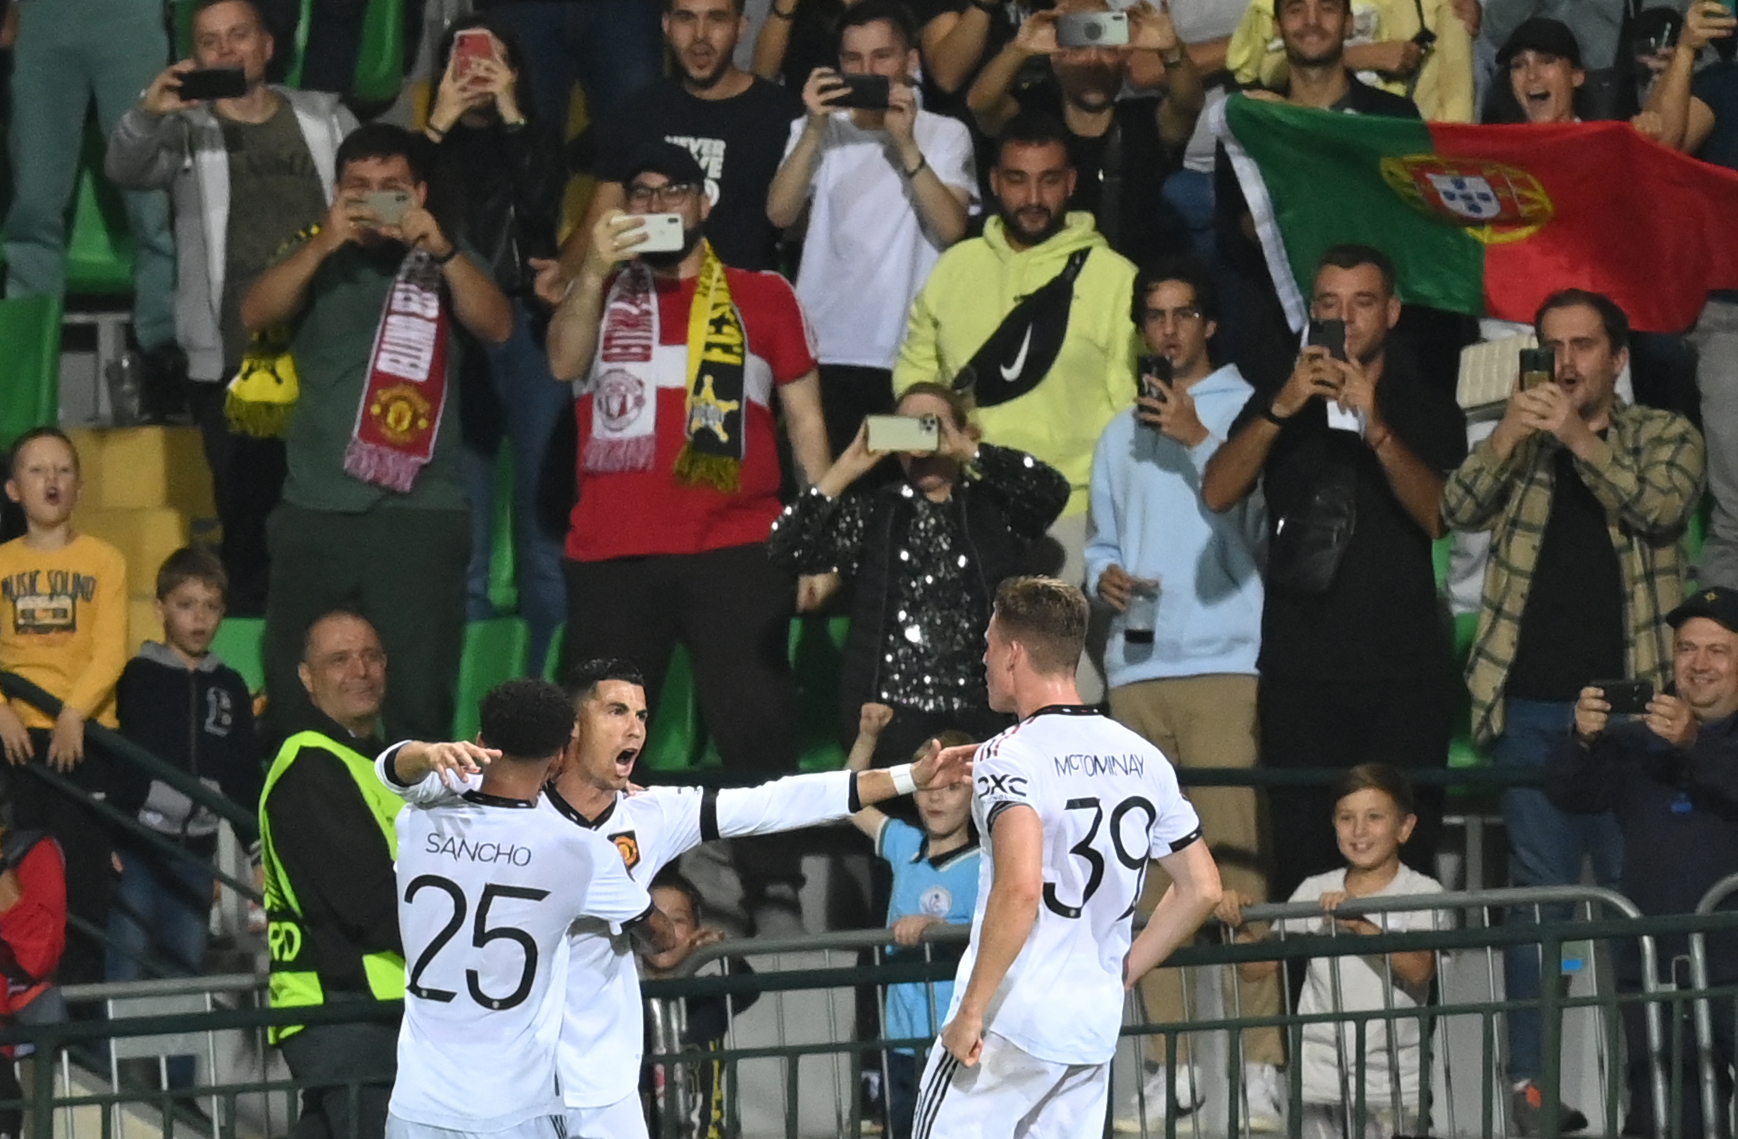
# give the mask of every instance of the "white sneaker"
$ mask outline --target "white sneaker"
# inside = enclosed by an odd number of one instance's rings
[[[1169,1110],[1165,1079],[1171,1069],[1167,1064],[1149,1075],[1139,1093],[1131,1096],[1112,1125],[1115,1132],[1139,1134],[1144,1130],[1151,1132],[1161,1131]],[[1200,1073],[1192,1063],[1176,1070],[1174,1083],[1178,1118],[1192,1114],[1200,1105],[1202,1084]]]
[[[1251,1132],[1274,1133],[1282,1131],[1284,1126],[1284,1082],[1280,1069],[1273,1064],[1247,1063],[1245,1069],[1246,1110],[1249,1128]]]

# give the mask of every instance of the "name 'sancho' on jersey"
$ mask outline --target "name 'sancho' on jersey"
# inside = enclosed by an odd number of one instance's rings
[[[425,853],[432,855],[447,855],[455,861],[467,861],[475,863],[506,863],[518,867],[528,866],[532,859],[532,852],[528,847],[490,842],[472,843],[460,837],[431,833],[426,836]]]
[[[1097,776],[1102,775],[1126,775],[1141,776],[1145,774],[1146,757],[1136,754],[1103,756],[1092,754],[1071,754],[1052,757],[1057,775]]]

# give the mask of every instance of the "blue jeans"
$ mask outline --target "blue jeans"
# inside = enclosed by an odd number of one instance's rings
[[[588,119],[594,124],[607,121],[633,92],[661,77],[664,45],[656,0],[507,0],[488,9],[490,17],[500,20],[514,35],[526,64],[535,112],[543,128],[565,139],[571,95],[576,81],[586,89]]]
[[[513,465],[516,575],[520,611],[529,629],[528,672],[540,676],[554,631],[566,618],[565,584],[561,563],[563,540],[539,526],[537,500],[544,458],[553,432],[562,424],[573,431],[571,388],[552,380],[545,353],[530,334],[529,317],[523,303],[516,301],[513,333],[505,343],[488,349],[489,371]],[[501,433],[479,439],[476,432],[466,432],[465,457],[466,486],[471,505],[472,548],[467,573],[467,619],[480,620],[494,616],[488,596],[493,537],[494,484]]]
[[[1622,837],[1612,814],[1576,815],[1559,810],[1538,787],[1516,787],[1504,791],[1501,806],[1509,843],[1510,875],[1513,886],[1575,885],[1581,882],[1584,855],[1592,860],[1595,881],[1602,886],[1615,887],[1622,867]],[[1573,703],[1507,699],[1505,732],[1493,744],[1492,755],[1498,767],[1537,769],[1573,723]],[[1507,1021],[1509,1052],[1507,1070],[1510,1080],[1537,1079],[1541,1069],[1541,1016],[1536,1008],[1510,1011]],[[1518,946],[1505,953],[1505,991],[1508,1000],[1536,1000],[1540,997],[1542,965],[1538,946]],[[1573,914],[1570,906],[1538,907],[1538,921],[1567,921]],[[1516,907],[1505,920],[1534,922],[1534,907]],[[1553,982],[1560,970],[1551,968]]]
[[[105,976],[108,981],[136,981],[148,975],[143,959],[174,977],[200,974],[207,946],[213,879],[208,861],[200,857],[176,859],[137,847],[120,850],[123,870],[109,914],[108,933],[113,944],[107,949]],[[169,1088],[184,1088],[194,1085],[194,1057],[173,1055],[167,1062]]]

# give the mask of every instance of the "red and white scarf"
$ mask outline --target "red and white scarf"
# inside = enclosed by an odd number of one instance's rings
[[[450,319],[441,296],[442,272],[427,252],[415,249],[405,258],[391,287],[370,356],[367,381],[343,464],[347,475],[402,493],[409,493],[433,453],[447,399],[447,355]]]
[[[657,383],[652,363],[660,334],[660,314],[651,270],[637,258],[625,264],[608,292],[589,384],[593,398],[591,431],[582,458],[583,468],[592,474],[651,470],[656,450]]]

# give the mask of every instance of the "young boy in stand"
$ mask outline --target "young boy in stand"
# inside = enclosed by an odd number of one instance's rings
[[[191,774],[251,814],[257,814],[262,769],[247,683],[210,650],[225,613],[227,578],[218,557],[205,549],[190,546],[173,552],[160,567],[156,584],[156,609],[164,629],[164,640],[146,642],[123,671],[117,690],[120,731],[159,759]],[[175,859],[149,843],[123,835],[118,845],[122,868],[118,895],[110,913],[107,977],[113,981],[160,975],[194,975],[201,971],[206,949],[219,818],[161,780],[152,782],[138,821],[191,856]]]
[[[760,993],[749,990],[729,995],[728,1012],[724,995],[684,998],[677,1027],[681,1050],[701,1055],[676,1066],[687,1083],[689,1115],[674,1130],[683,1139],[720,1139],[729,1133],[734,1077],[723,1062],[708,1055],[723,1050],[731,1018],[753,1006]],[[642,959],[642,974],[648,978],[669,977],[697,949],[724,939],[725,933],[715,927],[701,927],[701,898],[696,886],[669,865],[655,876],[648,892],[654,905],[669,919],[677,934],[678,946],[663,953],[646,953]],[[665,1063],[648,1062],[642,1074],[642,1093],[646,1103],[648,1132],[656,1137],[668,1134],[661,1121],[667,1106],[671,1068]],[[745,959],[732,955],[727,962],[730,976],[754,972]],[[647,1055],[662,1051],[648,1019]],[[703,972],[714,973],[722,961],[700,966]]]
[[[1340,933],[1368,935],[1437,928],[1437,910],[1411,910],[1340,919],[1334,911],[1350,899],[1442,893],[1441,883],[1402,864],[1399,851],[1417,825],[1412,790],[1402,774],[1385,764],[1362,764],[1351,769],[1340,784],[1332,822],[1346,867],[1305,878],[1288,901],[1319,903],[1322,917],[1283,920],[1284,932],[1290,935]],[[1302,1075],[1303,1139],[1377,1139],[1399,1134],[1423,1133],[1427,1121],[1420,1119],[1421,1069],[1419,1020],[1405,1016],[1390,1020],[1370,1018],[1366,1021],[1364,1056],[1355,1055],[1356,1028],[1353,1022],[1306,1024],[1297,1063]],[[1337,956],[1310,960],[1297,1010],[1300,1015],[1423,1007],[1436,966],[1434,953],[1424,950],[1377,956]],[[1241,909],[1251,901],[1246,895],[1226,892],[1218,906],[1218,917],[1240,933],[1239,940],[1256,940],[1255,930],[1246,931]],[[1241,977],[1252,982],[1278,972],[1278,961],[1240,965]],[[1363,1064],[1366,1118],[1362,1127],[1350,1117],[1357,1099],[1356,1074]],[[1402,1118],[1394,1117],[1395,1088]]]
[[[108,728],[116,726],[114,688],[126,661],[127,590],[125,557],[111,545],[75,531],[71,521],[81,487],[77,452],[68,437],[56,427],[39,427],[25,433],[14,445],[5,489],[8,498],[22,507],[27,521],[26,534],[0,546],[0,669],[33,682],[63,703],[58,715],[50,715],[21,700],[0,700],[0,750],[14,768],[35,761],[67,777],[90,795],[101,795],[124,810],[136,810],[144,784],[127,779],[121,765],[99,749],[86,748],[85,722],[92,717]],[[108,824],[80,798],[67,795],[33,774],[12,772],[8,784],[15,827],[45,831],[58,840],[65,860],[68,911],[99,927],[106,926],[113,838]],[[63,983],[101,980],[104,950],[95,939],[70,930],[59,976]]]
[[[892,866],[893,884],[887,916],[897,946],[910,950],[919,945],[924,929],[936,923],[970,924],[976,905],[980,866],[978,838],[971,821],[972,786],[967,784],[915,792],[913,797],[922,825],[917,828],[870,806],[853,814],[852,822],[875,843],[876,854]],[[887,988],[884,1032],[887,1039],[932,1038],[952,1000],[953,980],[892,985]],[[909,1139],[912,1132],[918,1074],[918,1055],[911,1047],[891,1049],[886,1055],[888,1113],[891,1139]],[[880,733],[892,720],[893,710],[887,705],[868,703],[861,706],[859,734],[846,763],[850,770],[868,770]],[[964,942],[934,947],[934,957],[956,966],[964,948]],[[937,737],[943,748],[976,743],[966,732],[948,730]],[[914,759],[928,752],[927,741]]]

